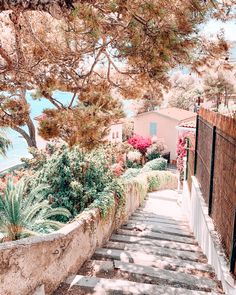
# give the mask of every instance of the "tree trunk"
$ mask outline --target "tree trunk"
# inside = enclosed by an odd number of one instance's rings
[[[27,126],[29,131],[29,135],[31,140],[34,147],[37,148],[36,137],[36,133],[35,126],[31,118],[30,117],[28,123],[27,121]]]
[[[15,127],[12,128],[12,129],[19,133],[26,141],[29,147],[32,147],[37,148],[36,142],[36,138],[32,137],[32,138],[27,134],[28,133],[19,127],[17,126]]]
[[[37,148],[36,137],[36,131],[35,126],[30,116],[29,114],[26,124],[28,128],[29,133],[27,133],[22,129],[18,127],[17,126],[17,130],[15,129],[16,131],[22,135],[27,142],[27,143],[29,147],[33,147]],[[22,88],[21,90],[20,88],[20,95],[21,99],[25,101],[26,104],[28,104],[26,97],[26,89]]]

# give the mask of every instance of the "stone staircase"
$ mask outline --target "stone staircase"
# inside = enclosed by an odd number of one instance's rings
[[[72,275],[67,278],[54,293],[54,295],[76,295],[95,294],[99,295],[110,294],[130,294],[180,295],[198,295],[223,294],[220,283],[217,279],[211,266],[207,264],[207,260],[197,243],[181,210],[177,204],[176,192],[172,191],[164,191],[150,194],[143,208],[139,208],[130,218],[128,222],[124,225],[112,235],[106,245],[102,248],[97,248],[91,259],[86,262],[77,274]]]

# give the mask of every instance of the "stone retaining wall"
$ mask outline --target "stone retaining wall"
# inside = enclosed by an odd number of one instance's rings
[[[60,230],[52,234],[24,239],[17,241],[0,244],[0,295],[32,295],[39,286],[44,285],[46,294],[51,294],[68,275],[76,273],[85,261],[92,256],[96,248],[102,246],[109,238],[112,232],[128,219],[130,215],[140,206],[147,191],[148,186],[147,184],[148,178],[143,175],[142,179],[144,182],[142,191],[132,182],[126,185],[125,204],[119,207],[117,204],[111,208],[106,218],[102,218],[97,208],[82,212],[75,221],[67,225]],[[174,174],[164,171],[159,171],[160,175],[170,175],[163,182],[160,187],[163,189],[167,188],[177,188],[177,178]]]
[[[113,230],[118,227],[127,220],[129,215],[139,206],[142,201],[138,193],[132,190],[132,193],[127,192],[125,205],[120,209],[115,206],[112,207],[106,218],[102,218],[99,213],[98,209],[89,210],[82,213],[77,220],[72,223],[67,225],[57,232],[45,236],[33,237],[17,241],[0,244],[0,295],[23,295],[32,294],[37,287],[44,284],[46,293],[49,294],[58,287],[59,283],[63,281],[68,275],[76,272],[87,259],[91,257],[96,247],[101,246],[104,242],[108,240]]]

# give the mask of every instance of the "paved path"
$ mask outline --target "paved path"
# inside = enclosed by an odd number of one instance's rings
[[[220,284],[217,280],[211,266],[207,264],[207,260],[197,243],[181,210],[177,203],[177,196],[176,192],[166,190],[153,193],[150,193],[143,207],[136,210],[127,223],[114,233],[103,248],[98,248],[91,259],[87,261],[77,274],[69,277],[61,285],[54,295],[77,295],[94,294],[99,295],[112,294],[116,295],[120,294],[173,295],[198,295],[222,294]]]

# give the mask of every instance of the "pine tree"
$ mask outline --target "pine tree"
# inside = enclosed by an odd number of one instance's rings
[[[150,85],[165,87],[169,86],[168,77],[169,71],[179,65],[191,65],[195,70],[211,56],[216,57],[226,53],[228,49],[227,43],[222,38],[215,44],[203,41],[198,34],[198,27],[211,17],[224,18],[232,15],[233,1],[223,1],[223,5],[215,1],[205,1],[197,0],[180,1],[152,0],[148,1],[136,0],[79,1],[79,0],[25,1],[2,0],[0,4],[0,89],[7,97],[0,105],[0,126],[10,125],[22,133],[30,146],[35,146],[34,131],[27,109],[27,105],[23,103],[14,108],[9,117],[6,101],[12,101],[11,93],[17,94],[23,91],[32,90],[36,91],[35,99],[43,98],[50,101],[54,109],[45,111],[46,115],[40,124],[40,133],[46,138],[53,138],[58,137],[65,140],[71,145],[82,141],[89,148],[93,144],[102,139],[111,121],[116,121],[121,117],[120,104],[120,98],[142,98],[145,93],[149,93]],[[57,90],[72,92],[73,96],[69,104],[65,104],[55,98],[53,94]],[[21,126],[28,126],[29,133],[23,133]],[[101,99],[94,99],[94,93]],[[10,122],[6,123],[6,118],[10,118]]]

